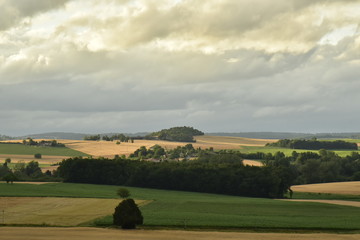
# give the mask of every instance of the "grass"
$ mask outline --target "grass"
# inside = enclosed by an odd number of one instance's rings
[[[43,155],[58,156],[67,156],[71,157],[80,156],[90,156],[82,152],[78,151],[65,147],[48,147],[32,146],[20,144],[8,144],[0,143],[0,154],[29,155],[33,155],[37,153],[39,153]]]
[[[0,204],[4,210],[2,221],[7,224],[28,224],[41,225],[43,224],[55,226],[75,226],[105,215],[112,214],[114,209],[119,202],[119,199],[107,199],[85,198],[28,198],[0,198]]]
[[[319,193],[301,192],[294,192],[293,195],[293,199],[306,199],[325,200],[339,200],[356,201],[360,201],[360,195],[344,195],[340,194],[324,193]]]
[[[290,202],[269,199],[251,198],[211,194],[160,190],[128,187],[134,199],[153,200],[150,204],[140,207],[144,216],[145,226],[152,227],[160,226],[182,228],[186,227],[193,228],[215,228],[219,229],[230,228],[291,229],[325,230],[360,230],[360,208],[345,206],[316,203]],[[41,185],[13,184],[14,185],[0,184],[0,196],[41,196],[105,198],[115,198],[118,186],[95,185],[85,184],[54,183]],[[108,216],[95,220],[94,225],[111,225],[113,217]],[[297,192],[293,197],[297,197]]]
[[[295,151],[299,153],[304,152],[313,152],[317,153],[320,151],[316,150],[294,149],[283,148],[273,147],[266,147],[248,146],[241,146],[241,149],[239,149],[240,152],[247,153],[252,153],[261,152],[274,154],[277,152],[282,152],[287,156],[291,156],[292,152]],[[342,157],[344,157],[351,154],[353,152],[358,152],[360,151],[348,150],[333,150],[335,153]]]

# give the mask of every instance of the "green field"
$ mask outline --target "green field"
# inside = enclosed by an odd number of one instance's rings
[[[292,152],[295,151],[299,153],[304,152],[313,152],[317,153],[320,151],[314,150],[294,149],[283,148],[271,147],[266,147],[248,146],[241,146],[241,149],[239,149],[240,152],[245,153],[252,153],[261,152],[274,154],[277,152],[282,152],[287,156],[291,156]],[[333,150],[335,153],[342,157],[344,157],[351,154],[353,152],[358,152],[360,151],[348,150]]]
[[[33,154],[39,153],[43,155],[56,156],[67,156],[71,157],[80,156],[90,156],[86,154],[66,147],[48,147],[32,146],[20,144],[8,144],[0,143],[0,154],[6,154],[27,155],[35,155]]]
[[[152,227],[170,227],[211,228],[224,229],[229,228],[244,229],[297,229],[338,231],[343,230],[360,230],[360,208],[336,205],[316,203],[290,202],[268,199],[248,198],[211,194],[136,188],[128,187],[134,199],[154,200],[141,208],[145,222],[145,226]],[[0,196],[33,196],[111,198],[116,197],[116,186],[59,183],[39,185],[17,184],[9,185],[0,183]],[[109,216],[94,221],[93,225],[111,225],[113,217]]]

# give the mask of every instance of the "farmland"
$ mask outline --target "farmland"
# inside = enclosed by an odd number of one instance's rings
[[[135,140],[134,143],[127,142],[123,142],[120,144],[116,144],[116,141],[95,141],[73,140],[57,140],[62,143],[66,144],[66,148],[59,148],[39,147],[20,145],[10,145],[0,144],[0,157],[5,157],[9,155],[27,155],[29,156],[38,153],[49,156],[59,156],[60,161],[65,157],[84,156],[105,157],[112,158],[116,155],[125,155],[127,156],[142,146],[149,148],[157,144],[167,149],[172,149],[178,146],[184,146],[189,143],[179,142],[173,142],[157,140]],[[204,135],[202,136],[195,136],[196,142],[191,144],[196,148],[200,148],[204,149],[212,147],[216,150],[226,149],[231,150],[238,150],[244,153],[264,152],[273,154],[278,151],[283,152],[288,156],[295,150],[291,149],[270,147],[265,147],[265,144],[277,141],[273,139],[256,139],[237,137],[214,136]],[[353,151],[347,151],[337,150],[336,153],[341,156],[349,155]],[[297,152],[307,152],[311,150],[296,149]],[[357,142],[360,140],[352,139],[351,142]]]
[[[301,192],[322,193],[341,194],[356,195],[360,195],[360,183],[359,181],[356,181],[352,182],[346,182],[328,183],[312,184],[293,186],[292,189],[297,192]]]
[[[167,239],[180,240],[196,239],[199,240],[217,240],[221,239],[226,240],[261,240],[265,239],[272,240],[286,240],[290,239],[297,240],[301,240],[305,239],[310,240],[356,240],[360,238],[360,234],[332,234],[318,233],[314,234],[278,233],[255,233],[233,232],[196,231],[166,230],[149,230],[133,231],[112,229],[90,228],[56,228],[52,227],[44,228],[35,228],[25,227],[21,228],[15,227],[3,227],[1,230],[0,240],[46,240],[50,239],[57,240],[66,240],[70,239],[83,240],[94,240],[103,239],[112,240],[123,239],[146,240],[169,240]]]
[[[324,230],[331,231],[360,229],[360,208],[345,206],[316,203],[288,202],[278,200],[254,198],[247,198],[222,195],[186,192],[136,188],[129,187],[133,198],[139,200],[151,200],[147,204],[141,207],[144,217],[146,227],[156,227],[156,226],[181,228],[185,226],[190,228],[221,229],[266,229],[270,231],[277,229],[283,229]],[[1,196],[6,197],[72,197],[63,199],[64,202],[69,201],[73,198],[115,199],[117,186],[57,183],[37,185],[15,183],[14,185],[0,184]],[[112,218],[108,216],[96,220],[92,225],[106,226],[111,224]],[[64,211],[59,208],[57,214],[64,215]],[[83,210],[85,215],[87,211],[91,211],[91,207]],[[42,221],[46,223],[45,216]],[[41,205],[46,208],[46,203]]]
[[[8,144],[0,143],[0,154],[15,155],[35,155],[33,154],[39,153],[43,155],[56,156],[87,156],[87,155],[81,152],[65,147],[44,147],[32,146],[20,144]]]
[[[179,142],[174,142],[155,140],[137,140],[133,143],[124,142],[120,144],[116,144],[115,142],[99,141],[90,141],[68,140],[61,140],[67,147],[96,157],[100,156],[105,157],[112,158],[116,155],[125,155],[127,156],[142,146],[149,148],[157,144],[167,149],[172,149],[178,146],[184,146],[189,143]],[[283,153],[289,157],[294,150],[292,149],[269,147],[265,147],[266,142],[267,143],[275,142],[277,140],[269,139],[255,139],[236,137],[213,136],[205,135],[203,136],[195,136],[196,143],[190,143],[196,148],[200,148],[204,149],[212,147],[216,150],[226,149],[229,150],[238,150],[244,153],[254,153],[258,152],[271,153],[273,154],[279,151]],[[336,150],[335,152],[341,157],[348,155],[354,151],[346,150]],[[305,150],[297,149],[296,152],[308,152],[311,150]],[[312,152],[318,152],[317,150]]]

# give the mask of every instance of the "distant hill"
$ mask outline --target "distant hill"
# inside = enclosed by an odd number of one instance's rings
[[[17,138],[15,138],[10,136],[4,135],[0,135],[0,141],[5,140],[12,140]]]
[[[35,139],[59,139],[78,140],[83,140],[85,136],[90,136],[91,134],[76,133],[62,132],[49,132],[51,133],[32,134],[19,137],[16,138],[19,139],[24,139],[29,137]],[[125,136],[134,137],[140,136],[142,137],[148,135],[146,134],[150,134],[148,132],[144,133],[143,132],[141,133],[124,133]],[[101,137],[106,135],[107,136],[111,136],[119,133],[104,133],[99,135],[101,136]]]
[[[22,136],[18,138],[24,139],[30,137],[28,138],[37,139],[61,139],[78,140],[82,140],[87,134],[78,133],[60,132],[48,132],[50,133],[33,134]]]
[[[154,140],[152,139],[169,141],[186,142],[195,142],[194,136],[196,136],[205,135],[202,131],[195,129],[192,127],[183,126],[185,127],[175,127],[167,129],[164,129],[160,131],[156,132],[154,132],[146,136],[145,135],[145,139]]]
[[[220,136],[239,137],[261,139],[309,139],[313,138],[324,139],[345,138],[360,139],[360,132],[338,133],[318,133],[314,134],[310,133],[303,133],[281,132],[240,132],[236,133],[222,132],[215,132],[211,133],[206,133],[206,135],[215,136]],[[79,140],[83,140],[85,136],[88,136],[92,134],[64,132],[48,132],[50,133],[32,134],[23,136],[15,137],[10,136],[0,135],[0,140],[24,139],[29,137],[35,139],[60,139]],[[133,137],[143,137],[151,134],[148,132],[140,132],[138,133],[122,133],[126,136]],[[103,133],[99,136],[111,136],[120,133]]]
[[[217,132],[215,133],[206,133],[207,135],[218,136],[224,136],[241,137],[248,138],[269,139],[310,139],[316,137],[314,138],[323,139],[344,138],[349,138],[360,139],[360,133],[355,133],[357,132],[351,133],[318,133],[314,134],[310,133],[302,133],[280,132],[249,132],[231,133]]]

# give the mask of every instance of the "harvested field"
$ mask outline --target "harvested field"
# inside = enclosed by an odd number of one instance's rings
[[[278,140],[270,139],[256,139],[237,137],[216,136],[202,135],[204,136],[196,136],[195,138],[198,144],[210,144],[222,146],[228,146],[226,145],[233,146],[237,146],[234,148],[239,148],[239,145],[246,146],[264,146],[268,143],[275,142]]]
[[[38,197],[0,197],[1,214],[2,214],[0,221],[6,224],[45,224],[59,226],[75,226],[103,216],[113,214],[114,209],[121,200],[119,199],[107,199],[85,198],[60,198]],[[143,204],[147,201],[137,201],[138,204]]]
[[[100,156],[112,158],[116,155],[125,155],[127,156],[142,146],[149,148],[157,144],[167,149],[172,149],[178,146],[183,146],[190,143],[183,142],[173,142],[157,140],[137,140],[133,143],[129,143],[123,142],[120,144],[116,144],[116,141],[112,142],[104,141],[93,141],[71,140],[59,140],[59,142],[64,143],[68,147],[78,151],[83,152],[96,157]],[[195,148],[201,147],[203,149],[212,147],[217,150],[224,149],[239,149],[243,146],[263,146],[267,143],[276,141],[277,140],[259,139],[254,139],[235,137],[228,137],[210,136],[204,135],[206,136],[195,136],[196,143],[191,143]]]
[[[258,166],[262,167],[263,165],[264,164],[258,161],[250,160],[245,160],[247,159],[243,160],[243,164],[245,165],[254,166]]]
[[[190,231],[168,230],[125,230],[111,229],[89,228],[37,228],[25,227],[21,228],[15,227],[2,227],[0,230],[0,239],[3,240],[96,240],[100,239],[115,240],[121,239],[144,240],[166,240],[170,239],[177,240],[186,240],[190,239],[205,240],[230,240],[234,239],[239,240],[261,240],[265,239],[270,240],[289,240],[287,239],[301,240],[305,239],[310,240],[355,240],[360,239],[360,234],[307,234],[285,233],[252,233],[230,232],[210,232]]]
[[[342,194],[359,195],[360,195],[360,181],[355,181],[353,182],[341,182],[329,183],[313,184],[301,185],[293,186],[291,187],[293,191],[297,192],[301,192],[322,193]]]

